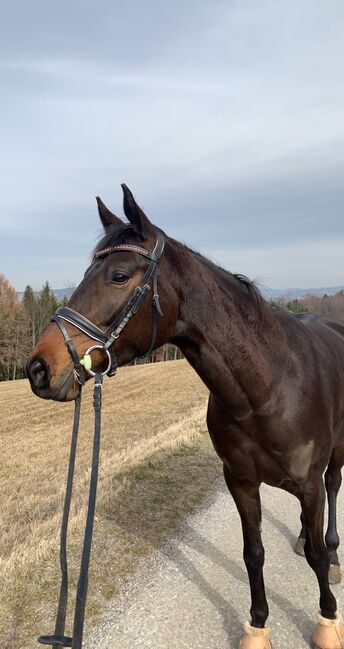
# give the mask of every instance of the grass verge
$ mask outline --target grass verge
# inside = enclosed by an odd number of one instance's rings
[[[205,424],[207,390],[184,360],[158,364],[122,368],[117,378],[105,381],[99,485],[87,607],[87,626],[95,625],[106,603],[119,592],[126,578],[135,571],[139,561],[160,545],[177,527],[182,518],[199,504],[221,472],[221,467],[211,447]],[[44,402],[32,396],[27,381],[0,384],[0,416],[2,424],[0,443],[0,488],[2,496],[0,515],[0,645],[2,649],[32,649],[37,647],[35,638],[38,634],[52,632],[59,584],[58,541],[70,440],[73,405]],[[93,428],[91,384],[84,391],[81,427],[68,545],[71,588],[69,623],[71,629],[71,612],[74,602],[73,594],[77,578],[86,510]]]

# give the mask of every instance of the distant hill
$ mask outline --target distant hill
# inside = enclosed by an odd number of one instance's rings
[[[261,288],[261,292],[266,299],[272,299],[283,298],[292,299],[301,298],[307,295],[313,295],[317,296],[328,295],[333,295],[344,289],[344,285],[339,285],[332,287],[310,288],[291,288],[283,289],[273,288],[269,289],[264,287]]]
[[[321,296],[325,294],[329,295],[333,295],[341,290],[344,290],[344,284],[338,286],[315,288],[291,288],[283,289],[259,287],[262,294],[266,299],[276,299],[281,298],[294,299],[309,295]],[[60,301],[66,296],[69,300],[76,287],[69,287],[62,289],[54,289],[53,292],[58,301]]]
[[[76,287],[66,287],[68,288],[58,289],[52,289],[52,291],[58,301],[62,301],[63,298],[66,297],[69,299],[73,293],[75,291]],[[20,299],[22,299],[24,292],[20,291],[16,293],[18,295]],[[35,291],[35,295],[39,295],[39,291]]]
[[[53,289],[53,292],[57,300],[60,301],[65,297],[69,299],[75,290],[76,287],[67,287],[69,288],[59,289]]]

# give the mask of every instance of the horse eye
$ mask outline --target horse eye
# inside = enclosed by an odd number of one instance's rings
[[[111,282],[111,283],[118,284],[122,284],[126,283],[129,279],[128,275],[124,274],[126,273],[119,272],[115,272],[112,277]]]

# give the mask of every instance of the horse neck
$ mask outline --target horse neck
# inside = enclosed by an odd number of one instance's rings
[[[245,418],[252,410],[260,407],[267,402],[270,396],[272,375],[272,355],[278,348],[282,334],[270,306],[248,289],[246,284],[180,244],[173,242],[169,250],[170,266],[169,273],[176,292],[179,298],[179,317],[171,341],[177,345],[211,392],[223,406],[238,418]]]

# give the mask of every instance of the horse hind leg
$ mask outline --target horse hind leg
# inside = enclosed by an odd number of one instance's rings
[[[325,474],[325,482],[328,504],[328,525],[325,537],[326,547],[327,545],[330,561],[329,579],[331,584],[335,584],[341,582],[341,576],[340,565],[337,552],[340,540],[337,531],[336,511],[337,505],[337,497],[342,481],[341,470],[344,463],[344,444],[333,450],[327,470]],[[305,556],[304,548],[306,539],[306,531],[304,515],[301,510],[300,522],[301,520],[301,531],[294,547],[295,553],[301,556]]]
[[[308,481],[299,495],[306,527],[305,555],[308,563],[315,573],[318,581],[320,593],[320,612],[317,625],[312,636],[314,645],[318,649],[340,649],[344,647],[344,626],[337,612],[337,603],[329,585],[329,556],[324,540],[323,528],[324,520],[325,491],[323,477],[320,475]]]
[[[337,495],[342,482],[341,469],[344,464],[344,444],[333,450],[327,470],[325,474],[325,482],[328,504],[328,525],[325,537],[325,540],[328,551],[330,561],[329,580],[332,585],[341,582],[341,574],[340,565],[337,552],[340,540],[337,531],[336,509],[337,501]]]
[[[304,557],[305,555],[304,549],[306,538],[306,529],[304,517],[302,510],[301,513],[300,518],[301,526],[301,530],[298,538],[294,547],[294,552],[299,555]]]

